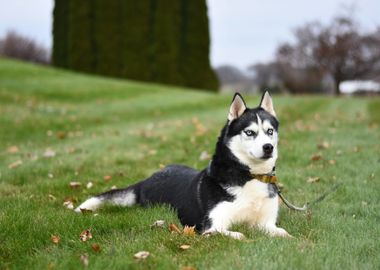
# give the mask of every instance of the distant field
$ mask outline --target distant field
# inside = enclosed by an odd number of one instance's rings
[[[234,228],[244,233],[249,240],[237,241],[221,236],[206,237],[172,234],[166,229],[151,229],[150,224],[162,218],[168,223],[179,223],[174,212],[164,206],[148,209],[107,207],[95,214],[77,215],[62,204],[68,197],[76,204],[93,194],[108,190],[113,186],[123,187],[146,177],[163,165],[181,163],[201,169],[208,165],[208,160],[200,160],[202,151],[212,152],[220,129],[225,122],[231,97],[204,93],[185,89],[89,76],[0,59],[0,269],[78,269],[82,268],[81,255],[88,254],[89,269],[179,269],[190,266],[197,269],[380,269],[380,210],[380,99],[274,96],[274,102],[280,121],[280,149],[277,173],[287,198],[299,205],[316,197],[340,181],[344,185],[307,213],[294,213],[282,206],[279,222],[295,239],[271,238],[260,232],[251,230],[242,224]],[[91,229],[93,239],[82,243],[78,237],[84,229]],[[144,260],[135,260],[132,255],[142,250],[150,251],[150,256]],[[257,106],[259,96],[247,97],[248,106]],[[61,237],[57,245],[50,240],[52,235]],[[309,177],[319,177],[319,182],[307,183]],[[69,182],[80,182],[81,186],[72,189]],[[99,244],[100,252],[94,251],[91,244]],[[178,247],[184,244],[190,245],[190,249],[182,250]],[[313,161],[311,157],[318,154],[321,159]],[[90,182],[94,185],[89,189],[85,186]]]

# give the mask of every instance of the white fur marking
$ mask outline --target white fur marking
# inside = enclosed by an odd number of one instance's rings
[[[278,196],[271,198],[269,198],[268,184],[266,184],[256,180],[251,180],[242,187],[239,186],[229,187],[225,189],[237,198],[232,202],[225,201],[218,204],[211,210],[209,216],[212,222],[212,226],[208,231],[214,230],[223,234],[228,235],[228,229],[232,223],[247,223],[251,226],[256,226],[273,236],[287,236],[287,232],[283,229],[276,226],[276,221],[279,207]]]
[[[129,191],[131,192],[127,192],[124,196],[120,197],[118,197],[112,200],[112,203],[116,205],[123,206],[130,206],[134,204],[135,204],[136,200],[136,196],[133,191]]]
[[[98,209],[102,203],[102,202],[99,198],[93,197],[84,202],[78,207],[74,210],[76,211],[74,212],[81,213],[81,210],[79,209],[84,209],[94,211]]]

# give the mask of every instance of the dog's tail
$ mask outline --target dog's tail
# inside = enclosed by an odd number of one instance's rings
[[[83,212],[80,210],[89,210],[94,211],[104,204],[107,203],[114,205],[126,207],[134,205],[137,201],[136,191],[136,185],[131,186],[124,189],[119,189],[111,190],[90,198],[85,201],[75,209],[75,212],[79,213]]]

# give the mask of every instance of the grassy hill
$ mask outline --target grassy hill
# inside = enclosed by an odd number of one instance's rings
[[[192,237],[169,233],[167,229],[151,229],[150,225],[160,218],[169,223],[179,223],[174,212],[164,206],[148,209],[107,207],[95,214],[79,215],[63,206],[64,200],[70,198],[76,205],[91,195],[116,187],[124,187],[148,176],[163,165],[181,163],[201,169],[208,164],[208,160],[200,160],[202,151],[212,152],[220,129],[225,122],[231,97],[209,94],[172,87],[89,76],[7,60],[0,60],[0,269],[77,269],[82,267],[80,256],[87,253],[90,269],[179,269],[190,266],[200,269],[378,269],[380,264],[379,225],[380,185],[379,181],[380,169],[380,99],[275,96],[274,101],[281,124],[279,159],[277,169],[278,177],[284,185],[284,193],[288,199],[300,205],[316,197],[339,182],[344,183],[339,189],[307,213],[295,213],[281,206],[279,222],[295,239],[271,238],[260,232],[241,225],[235,227],[247,236],[247,241],[237,241],[219,235],[208,238],[198,236]],[[82,243],[79,239],[80,232],[90,228],[94,239]],[[142,249],[152,253],[146,260],[139,261],[133,258],[134,254]],[[249,106],[256,106],[260,97],[247,97]],[[51,241],[52,234],[61,237],[57,245]],[[96,243],[101,247],[101,252],[95,252],[91,246]],[[319,182],[307,183],[309,177],[319,177]],[[72,189],[69,182],[80,182],[81,186]],[[187,251],[178,247],[183,244],[191,245]],[[317,153],[320,159],[313,161],[311,157]],[[94,183],[92,189],[85,186],[90,182]]]

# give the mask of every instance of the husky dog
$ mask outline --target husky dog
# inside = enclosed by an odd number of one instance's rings
[[[143,206],[148,206],[154,204],[167,204],[176,210],[182,225],[194,226],[199,233],[207,234],[218,233],[237,239],[244,239],[244,234],[228,230],[233,223],[246,223],[250,226],[258,228],[273,236],[290,236],[285,230],[276,226],[276,221],[279,208],[279,200],[276,186],[259,180],[254,176],[261,175],[268,175],[273,173],[278,153],[278,133],[279,123],[276,117],[271,97],[268,92],[265,92],[258,107],[251,109],[246,107],[245,102],[240,94],[236,93],[230,106],[227,122],[223,128],[217,141],[215,153],[208,167],[200,171],[181,165],[170,165],[146,179],[123,189],[112,190],[90,198],[80,205],[75,211],[80,213],[82,209],[95,210],[105,203],[109,203],[120,206],[131,206],[137,204]]]

